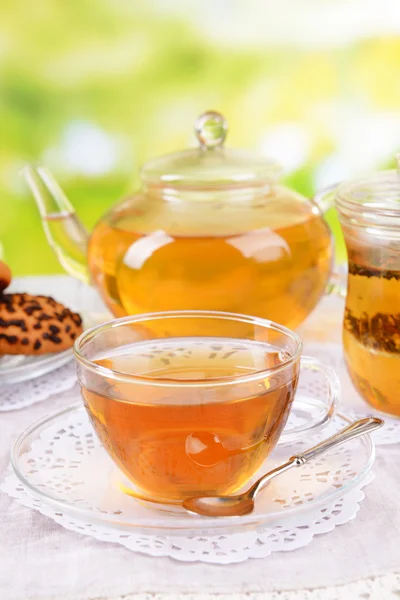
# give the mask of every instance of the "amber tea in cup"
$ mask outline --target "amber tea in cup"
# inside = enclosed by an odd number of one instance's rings
[[[193,495],[228,494],[237,491],[255,474],[277,442],[286,423],[296,389],[300,366],[301,342],[297,335],[283,327],[267,321],[225,313],[187,311],[146,315],[120,319],[84,333],[76,343],[75,350],[78,363],[78,372],[84,403],[96,432],[109,454],[134,485],[133,491],[139,496],[160,502],[178,502]]]

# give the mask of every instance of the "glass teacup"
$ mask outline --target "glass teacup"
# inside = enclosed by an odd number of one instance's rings
[[[321,422],[326,422],[334,412],[339,393],[337,379],[332,371],[314,359],[301,358],[302,345],[299,336],[285,327],[266,320],[231,313],[182,311],[142,315],[118,319],[84,332],[75,344],[79,381],[85,406],[94,427],[107,452],[133,484],[132,493],[152,501],[174,503],[194,495],[218,495],[234,493],[252,478],[278,441],[286,424],[294,398],[301,366],[321,371],[327,379],[326,407]]]

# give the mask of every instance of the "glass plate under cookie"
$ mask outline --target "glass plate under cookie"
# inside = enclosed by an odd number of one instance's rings
[[[208,535],[232,533],[279,524],[301,513],[320,508],[341,498],[365,479],[374,461],[374,446],[369,436],[363,436],[328,452],[317,459],[277,477],[258,496],[254,513],[240,517],[209,518],[188,514],[181,506],[160,505],[134,498],[131,489],[132,485],[116,466],[101,445],[91,425],[85,410],[80,402],[46,418],[29,427],[17,440],[12,453],[13,468],[26,493],[35,497],[37,509],[49,516],[64,516],[72,522],[81,524],[80,529],[101,527],[119,532],[123,536],[138,532],[169,535]],[[262,466],[257,476],[284,462],[292,455],[305,450],[348,424],[353,419],[338,413],[325,429],[300,441],[278,445]]]
[[[5,355],[0,357],[0,381],[4,384],[11,384],[18,383],[44,375],[62,366],[68,362],[73,358],[73,350],[70,348],[61,352],[45,354],[38,356],[14,355]]]

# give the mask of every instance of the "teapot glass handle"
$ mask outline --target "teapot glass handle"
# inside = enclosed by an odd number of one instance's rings
[[[334,294],[346,300],[347,292],[347,265],[341,265],[343,266],[336,265],[333,270],[326,289],[325,291],[325,295],[329,295]]]
[[[318,206],[323,214],[327,212],[330,209],[334,207],[335,191],[338,187],[338,183],[327,186],[320,191],[315,194],[313,198],[313,202]]]
[[[347,290],[347,265],[335,265],[332,272],[325,294],[336,294],[342,298],[346,298]],[[313,201],[320,209],[323,214],[327,212],[330,209],[334,207],[335,191],[339,185],[336,183],[324,188],[314,196]]]

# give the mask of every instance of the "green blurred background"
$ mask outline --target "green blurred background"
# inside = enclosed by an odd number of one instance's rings
[[[357,0],[283,0],[279,2],[202,0],[149,0],[140,3],[132,0],[53,0],[14,0],[1,5],[0,32],[0,236],[2,252],[16,275],[60,272],[61,269],[46,242],[35,205],[18,173],[25,161],[46,163],[59,179],[89,229],[110,205],[137,185],[140,165],[151,157],[194,144],[192,128],[196,115],[210,108],[222,111],[230,123],[228,145],[253,148],[282,162],[288,183],[309,196],[323,186],[378,168],[394,165],[394,153],[400,149],[400,29],[398,3],[387,0],[361,2]],[[336,235],[339,227],[333,215],[329,216]],[[344,254],[339,241],[339,256]]]

